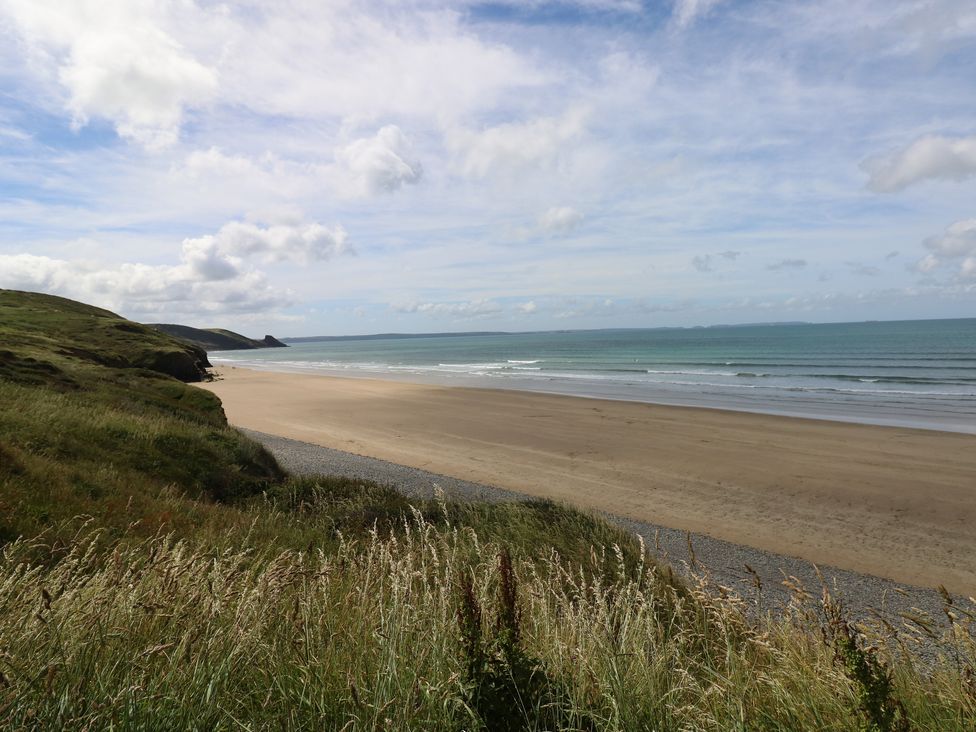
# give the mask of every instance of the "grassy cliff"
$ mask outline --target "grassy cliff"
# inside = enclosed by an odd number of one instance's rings
[[[273,348],[288,347],[270,335],[266,335],[263,340],[252,339],[235,332],[224,329],[204,329],[175,324],[148,324],[149,327],[188,342],[209,351]]]
[[[228,426],[217,398],[179,379],[201,377],[206,355],[178,340],[94,308],[38,294],[0,293],[0,729],[55,729],[776,730],[973,730],[976,726],[974,617],[964,608],[946,605],[948,635],[940,639],[931,619],[916,618],[929,650],[924,659],[884,628],[854,627],[828,595],[811,605],[798,593],[795,613],[762,618],[736,598],[682,583],[647,559],[637,541],[591,515],[546,502],[494,505],[408,501],[391,488],[340,478],[296,479],[284,474],[269,453]]]
[[[341,479],[304,480],[288,478],[262,446],[228,426],[218,397],[184,382],[205,379],[206,352],[181,340],[100,309],[49,295],[0,290],[0,541],[44,532],[54,546],[64,544],[77,529],[76,517],[86,517],[108,537],[146,538],[161,531],[231,547],[248,532],[260,535],[277,547],[332,547],[338,531],[357,534],[379,521],[381,526],[395,523],[413,507],[428,513],[434,509],[423,503],[411,504],[390,488]],[[545,522],[529,515],[554,510],[546,504],[531,504],[520,521],[527,521],[525,532],[511,530],[510,536],[519,543],[532,543]],[[477,518],[488,528],[506,520],[502,511],[494,518]],[[548,540],[568,547],[566,537],[554,533]],[[308,508],[313,502],[317,507],[314,520]],[[607,526],[607,537],[621,538]],[[593,529],[585,521],[580,532]]]

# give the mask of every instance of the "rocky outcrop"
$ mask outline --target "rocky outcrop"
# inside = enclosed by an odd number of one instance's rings
[[[195,346],[188,346],[185,351],[153,352],[148,354],[146,360],[138,366],[171,376],[185,382],[199,382],[211,379],[210,375],[206,369],[212,365],[208,362],[206,351]]]

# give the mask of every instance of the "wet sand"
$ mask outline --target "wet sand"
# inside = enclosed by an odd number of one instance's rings
[[[470,481],[549,498],[816,562],[923,586],[944,585],[955,593],[976,595],[976,435],[833,422],[707,409],[666,406],[510,391],[434,386],[401,382],[276,373],[225,367],[218,370],[223,379],[204,386],[219,395],[234,425],[388,461]]]

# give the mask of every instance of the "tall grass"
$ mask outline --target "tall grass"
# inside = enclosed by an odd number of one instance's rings
[[[408,500],[393,488],[344,478],[288,478],[264,449],[228,427],[217,397],[157,373],[175,353],[193,357],[185,345],[99,310],[57,298],[0,291],[0,688],[0,728],[36,730],[169,729],[660,730],[976,730],[976,648],[973,611],[946,598],[943,618],[906,617],[906,628],[853,626],[827,592],[814,603],[798,588],[793,610],[772,618],[718,588],[679,583],[668,570],[650,562],[638,541],[594,516],[548,502],[487,505]]]
[[[579,562],[565,562],[554,550],[510,552],[447,515],[435,524],[416,512],[395,533],[372,532],[357,540],[340,537],[334,551],[212,550],[164,535],[102,551],[96,532],[80,531],[65,557],[52,566],[33,566],[31,541],[6,545],[0,557],[0,715],[12,729],[332,729],[885,730],[971,730],[976,724],[972,614],[950,608],[952,637],[926,671],[845,622],[842,613],[827,595],[816,610],[800,610],[779,619],[749,620],[741,600],[696,587],[684,588],[653,564],[632,563],[614,549],[594,549]]]

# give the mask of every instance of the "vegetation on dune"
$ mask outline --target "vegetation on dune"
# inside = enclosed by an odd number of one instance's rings
[[[99,310],[56,298],[0,291],[0,726],[16,729],[151,729],[682,730],[972,730],[976,724],[976,649],[973,614],[946,601],[946,637],[925,617],[911,620],[932,653],[925,660],[887,629],[853,627],[829,596],[779,617],[757,618],[739,599],[678,582],[668,569],[650,562],[638,541],[594,516],[548,502],[490,505],[408,500],[390,487],[337,477],[296,479],[285,475],[264,448],[228,427],[217,398],[166,375],[159,354],[200,355],[178,341]]]
[[[533,554],[485,541],[449,506],[436,524],[412,514],[384,536],[377,531],[312,552],[270,550],[256,539],[250,548],[215,550],[163,536],[105,551],[96,537],[81,532],[62,561],[50,567],[31,567],[32,542],[10,543],[0,559],[0,709],[11,727],[58,729],[133,729],[698,730],[973,730],[976,696],[964,669],[975,658],[970,626],[959,616],[955,621],[957,660],[923,673],[905,662],[889,666],[824,602],[821,616],[799,613],[761,623],[750,622],[739,603],[697,588],[681,589],[651,564],[631,568],[611,549],[596,549],[580,564],[538,546]]]

